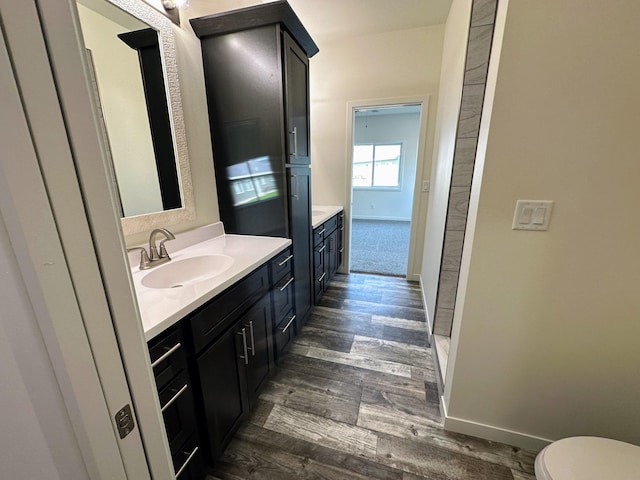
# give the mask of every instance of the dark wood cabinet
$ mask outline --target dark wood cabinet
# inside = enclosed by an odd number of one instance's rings
[[[245,354],[241,337],[245,331],[241,325],[242,321],[238,320],[197,358],[197,371],[199,376],[200,390],[201,410],[204,415],[204,437],[208,440],[207,458],[210,463],[220,455],[241,421],[248,410],[246,379],[244,368]]]
[[[187,479],[200,480],[204,479],[204,472],[201,448],[197,432],[197,424],[194,411],[193,386],[187,367],[187,357],[181,329],[177,326],[168,330],[151,341],[148,345],[159,398],[160,405],[176,475],[180,473],[179,480]]]
[[[307,56],[289,35],[285,33],[283,37],[284,58],[285,66],[284,70],[287,143],[288,163],[310,165],[309,83],[309,64]]]
[[[269,270],[267,265],[263,265],[252,273],[229,288],[182,322],[187,333],[186,337],[190,340],[188,345],[195,384],[198,388],[195,397],[197,410],[202,418],[200,433],[204,443],[206,461],[211,464],[223,451],[242,420],[256,401],[260,391],[274,369],[272,338],[272,308],[270,296]]]
[[[311,190],[309,106],[309,58],[319,50],[286,1],[277,1],[242,9],[189,20],[201,41],[212,147],[221,219],[228,233],[279,236],[292,238],[295,260],[295,313],[298,322],[304,322],[312,306],[311,213]]]
[[[289,248],[270,262],[271,279],[273,287],[272,292],[272,302],[273,308],[272,329],[275,360],[279,362],[285,350],[289,345],[294,335],[296,316],[294,307],[295,301],[295,294],[297,287],[295,283],[293,274],[294,270],[293,266],[295,261],[291,248]]]
[[[314,256],[313,269],[313,281],[314,303],[317,304],[341,265],[343,254],[343,224],[344,214],[341,212],[326,220],[322,225],[316,227],[313,231]]]
[[[293,245],[295,289],[295,311],[298,321],[296,327],[296,333],[307,319],[312,306],[312,272],[313,274],[311,251],[312,235],[311,220],[311,184],[310,169],[307,165],[300,167],[289,167],[290,179],[290,220]]]

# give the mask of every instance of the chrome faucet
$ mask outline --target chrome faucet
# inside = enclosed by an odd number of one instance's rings
[[[145,270],[169,262],[171,259],[164,245],[166,241],[175,239],[175,235],[168,230],[163,228],[159,228],[152,231],[149,238],[149,255],[144,247],[133,247],[126,250],[128,251],[141,250],[140,270]],[[159,251],[156,242],[156,237],[163,234],[165,238],[159,243]]]

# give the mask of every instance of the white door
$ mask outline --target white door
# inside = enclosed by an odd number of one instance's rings
[[[93,200],[102,203],[104,212],[90,208],[78,178],[78,155],[70,143],[69,115],[63,116],[51,62],[57,61],[50,44],[45,45],[44,29],[49,37],[68,41],[55,30],[60,28],[74,40],[75,32],[58,20],[71,21],[70,3],[63,0],[49,0],[45,2],[0,0],[3,36],[7,43],[2,60],[2,143],[4,152],[0,161],[2,172],[2,212],[56,377],[74,433],[90,478],[171,479],[173,473],[153,379],[134,300],[129,289],[125,300],[118,300],[117,293],[106,287],[105,272],[119,272],[121,283],[128,288],[128,266],[124,258],[122,237],[108,187],[96,193]],[[126,369],[113,323],[115,316],[128,310],[128,324],[133,326],[129,341],[136,344],[135,366]],[[116,413],[126,405],[131,405],[135,426],[127,436],[120,437]],[[101,242],[111,245],[117,254],[96,249],[99,235]],[[107,177],[103,167],[94,167],[94,178]],[[143,371],[142,380],[132,376],[128,370]],[[97,137],[96,125],[90,124],[86,127]],[[54,17],[45,13],[48,8],[56,10]],[[50,439],[53,452],[57,447],[54,439]],[[100,231],[95,222],[108,226]],[[135,384],[137,395],[128,387]],[[44,26],[40,22],[48,19],[50,23]],[[141,422],[146,425],[141,433]]]

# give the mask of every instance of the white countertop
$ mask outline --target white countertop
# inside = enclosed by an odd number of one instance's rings
[[[132,275],[146,341],[148,341],[247,275],[291,244],[291,239],[281,238],[238,235],[227,235],[223,234],[204,240],[198,237],[198,243],[192,244],[178,250],[171,250],[171,242],[167,242],[166,245],[173,262],[192,257],[216,254],[227,255],[233,258],[233,263],[230,268],[217,276],[194,284],[175,288],[148,288],[141,284],[143,277],[157,269],[161,269],[164,265],[141,271],[137,265],[132,268]],[[185,241],[178,238],[174,242],[184,245]]]
[[[312,228],[316,228],[318,227],[327,220],[343,210],[343,206],[330,206],[312,205]]]

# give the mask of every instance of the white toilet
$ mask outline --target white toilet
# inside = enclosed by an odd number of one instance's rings
[[[554,442],[543,449],[536,458],[535,465],[536,480],[640,480],[640,447],[614,440],[597,437],[570,437]]]

